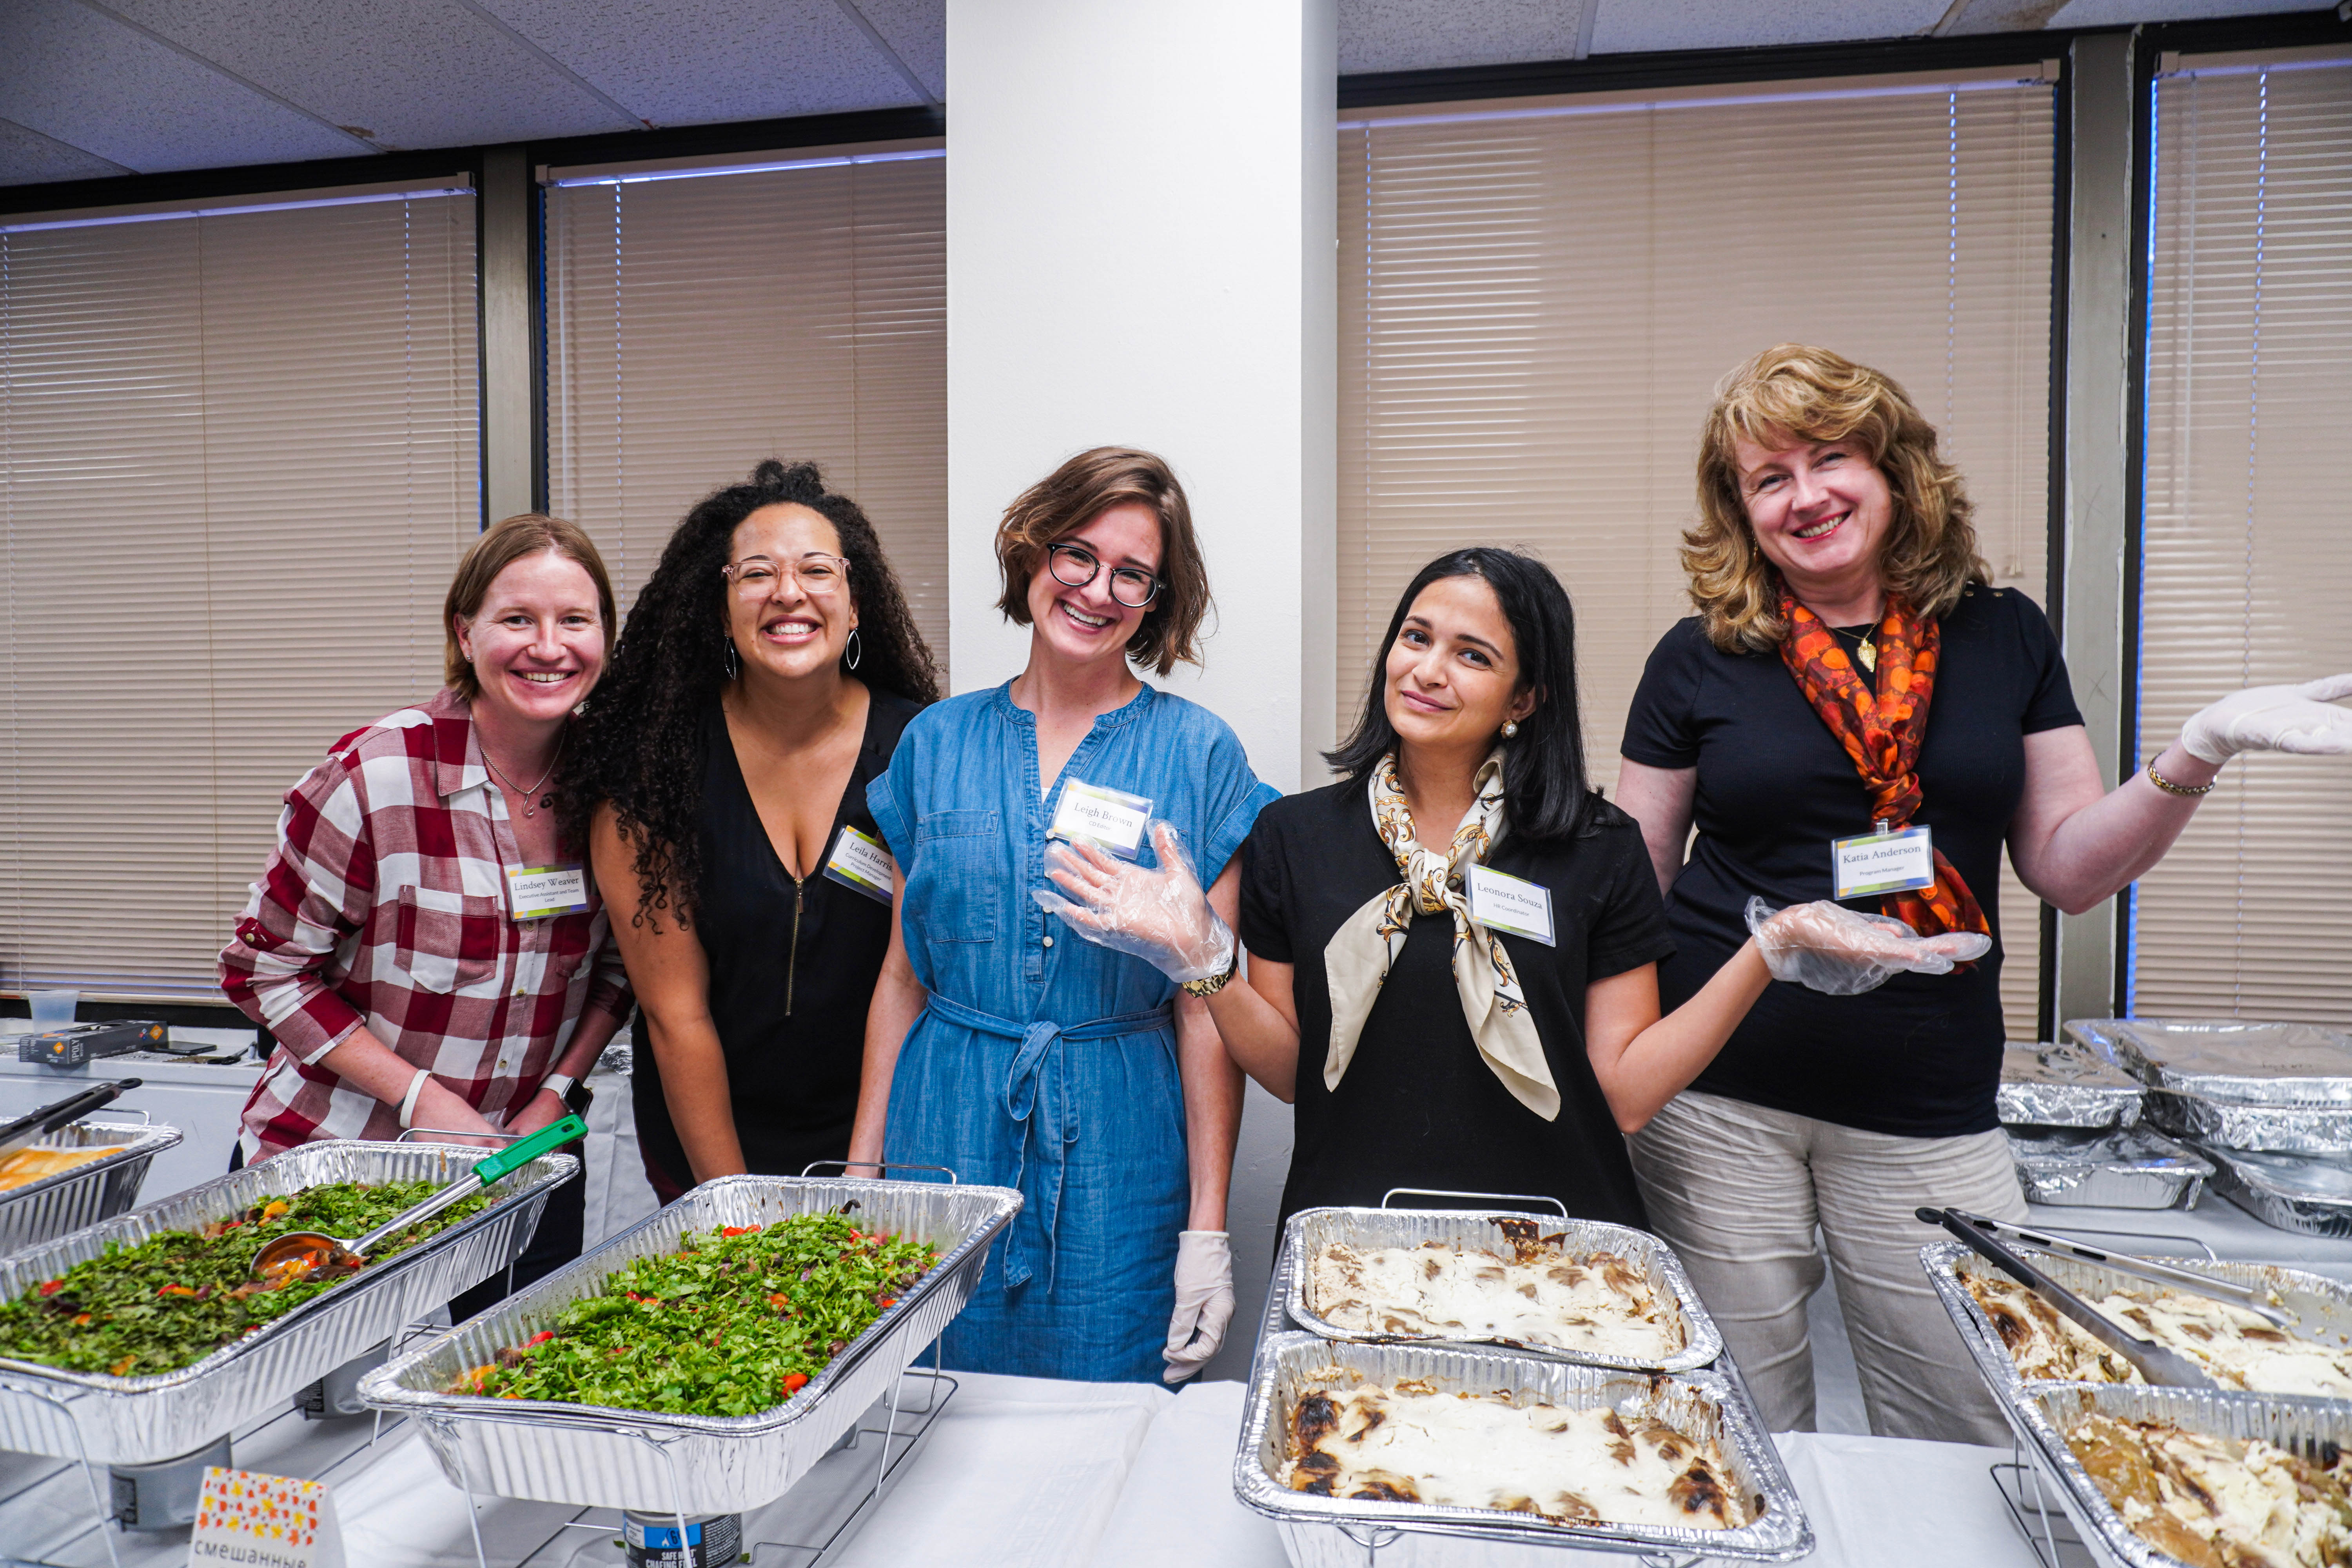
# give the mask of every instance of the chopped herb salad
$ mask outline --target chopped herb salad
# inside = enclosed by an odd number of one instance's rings
[[[440,1184],[416,1181],[374,1184],[329,1184],[264,1202],[193,1232],[167,1232],[127,1247],[119,1244],[0,1307],[0,1356],[75,1372],[144,1377],[188,1366],[352,1277],[350,1273],[322,1274],[275,1286],[249,1281],[250,1266],[263,1244],[293,1231],[315,1231],[347,1237],[360,1235],[431,1196]],[[481,1210],[499,1195],[487,1191],[468,1197],[371,1250],[368,1264],[379,1263]]]
[[[849,1216],[803,1215],[769,1226],[731,1226],[682,1237],[678,1250],[635,1260],[606,1279],[600,1294],[572,1302],[525,1344],[500,1349],[494,1362],[467,1370],[449,1392],[676,1414],[739,1417],[776,1407],[799,1392],[938,1262],[939,1248],[928,1243],[861,1231]]]

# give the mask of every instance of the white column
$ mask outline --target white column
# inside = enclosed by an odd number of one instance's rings
[[[947,0],[950,673],[960,692],[1001,682],[1023,668],[1028,633],[999,617],[992,531],[1008,500],[1075,452],[1104,443],[1144,447],[1168,458],[1189,493],[1217,602],[1199,672],[1183,666],[1164,685],[1209,707],[1234,726],[1259,775],[1286,791],[1326,777],[1312,753],[1330,744],[1334,700],[1336,36],[1333,0]]]

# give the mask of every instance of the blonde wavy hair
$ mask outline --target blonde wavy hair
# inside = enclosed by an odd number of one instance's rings
[[[1856,439],[1888,482],[1894,507],[1879,564],[1889,591],[1902,594],[1923,616],[1948,615],[1969,584],[1990,582],[1991,571],[1979,554],[1972,512],[1958,469],[1938,454],[1937,432],[1893,379],[1823,348],[1782,343],[1755,355],[1719,382],[1704,426],[1696,468],[1699,521],[1684,533],[1680,556],[1706,637],[1725,652],[1766,652],[1778,647],[1788,630],[1778,612],[1782,579],[1757,542],[1740,490],[1735,444],[1741,439],[1768,447]]]

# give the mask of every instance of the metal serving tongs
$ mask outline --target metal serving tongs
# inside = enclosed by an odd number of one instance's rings
[[[1958,1210],[1921,1207],[1915,1212],[1921,1221],[1939,1225],[2138,1369],[2148,1384],[2208,1390],[2218,1386],[2200,1366],[2184,1354],[2135,1336],[2092,1308],[2078,1296],[2026,1262]]]
[[[121,1094],[141,1087],[143,1080],[132,1078],[95,1086],[0,1125],[0,1160],[37,1142],[42,1137],[91,1111],[106,1106]]]
[[[2274,1303],[2275,1298],[2262,1288],[2203,1274],[2137,1256],[2113,1254],[2075,1240],[1956,1210],[1960,1216],[1991,1236],[2019,1240],[2038,1250],[2099,1264],[2113,1271],[2224,1302],[2256,1314],[2281,1330],[2290,1329],[2297,1320]]]
[[[249,1276],[254,1280],[274,1288],[307,1279],[327,1268],[356,1269],[363,1265],[370,1251],[387,1238],[429,1218],[524,1165],[537,1156],[587,1133],[586,1122],[576,1115],[570,1115],[475,1163],[469,1173],[372,1230],[348,1241],[316,1232],[290,1232],[268,1243],[257,1254]]]

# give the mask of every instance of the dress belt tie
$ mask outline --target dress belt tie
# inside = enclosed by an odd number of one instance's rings
[[[1066,1146],[1076,1142],[1080,1133],[1078,1108],[1067,1084],[1066,1061],[1059,1043],[1109,1038],[1159,1027],[1172,1019],[1171,1005],[1063,1026],[1048,1020],[1024,1024],[992,1015],[935,994],[928,999],[927,1009],[950,1023],[1021,1043],[1004,1080],[1003,1105],[1008,1115],[1024,1128],[1013,1184],[1023,1194],[1043,1231],[1046,1292],[1052,1294],[1058,1215],[1066,1164]],[[1007,1241],[1003,1268],[1007,1289],[1024,1285],[1035,1273],[1026,1226],[1016,1222]],[[1033,1152],[1038,1168],[1034,1192],[1029,1178]]]

